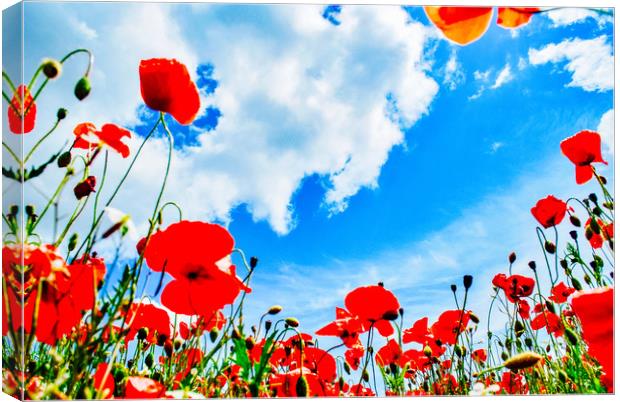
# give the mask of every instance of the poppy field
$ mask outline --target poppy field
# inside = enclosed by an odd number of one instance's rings
[[[506,249],[505,268],[485,284],[463,266],[462,281],[445,289],[445,303],[439,316],[412,316],[391,290],[381,282],[350,288],[335,309],[333,320],[316,329],[287,314],[287,306],[275,303],[254,322],[243,315],[254,276],[270,274],[261,270],[260,249],[246,255],[230,229],[211,222],[185,219],[176,201],[164,195],[173,158],[174,137],[165,118],[170,115],[181,126],[194,122],[201,106],[199,91],[183,61],[165,57],[140,60],[134,71],[139,78],[141,99],[158,117],[136,150],[126,142],[136,134],[112,121],[99,126],[87,121],[59,130],[69,112],[60,106],[53,122],[39,118],[37,104],[68,63],[85,64],[83,76],[62,78],[76,81],[70,102],[88,102],[98,82],[90,74],[95,55],[82,48],[68,52],[63,58],[42,60],[29,83],[20,83],[3,70],[3,80],[11,92],[2,91],[8,128],[4,133],[3,181],[26,187],[33,178],[44,179],[52,170],[63,172],[51,199],[44,205],[9,205],[3,213],[2,286],[2,391],[19,399],[84,399],[336,397],[455,395],[597,394],[614,393],[614,191],[599,169],[608,163],[602,156],[600,132],[584,129],[566,133],[556,150],[574,170],[574,195],[567,199],[541,193],[531,209],[531,233],[539,249],[536,255],[519,255]],[[115,236],[123,242],[133,223],[121,213],[111,225],[105,218],[111,207],[123,202],[117,196],[142,156],[143,145],[159,134],[168,141],[168,157],[156,199],[144,201],[150,216],[128,263],[119,264],[99,256],[99,242]],[[487,8],[427,7],[427,18],[449,39],[464,46],[485,34],[493,11]],[[38,224],[51,215],[64,190],[72,194],[72,213],[60,220],[52,239]],[[527,24],[539,8],[499,8],[497,25],[510,29]],[[473,287],[488,289],[487,309],[472,312],[470,295]],[[39,155],[47,139],[68,134],[66,146],[53,155]],[[105,173],[112,153],[131,162],[120,176]],[[23,151],[14,145],[23,135],[37,138],[33,146]],[[154,293],[146,292],[140,281],[148,273],[157,284]],[[94,211],[86,231],[75,231],[86,210]],[[597,192],[583,192],[585,183],[596,184]],[[527,275],[512,273],[515,266],[527,267]],[[560,224],[571,226],[568,237],[557,229]],[[109,196],[100,195],[102,186],[113,188]]]

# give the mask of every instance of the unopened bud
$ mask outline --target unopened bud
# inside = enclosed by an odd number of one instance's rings
[[[578,343],[578,338],[576,334],[571,328],[565,327],[565,332],[564,334],[566,338],[569,342],[570,344],[575,345]]]
[[[246,338],[245,342],[246,348],[247,350],[251,350],[253,349],[255,345],[255,341],[253,336],[250,336]]]
[[[346,361],[343,366],[346,373],[349,375],[351,374],[351,368],[350,366]]]
[[[465,290],[467,290],[472,286],[473,280],[473,276],[469,275],[464,275],[463,279],[463,283]]]
[[[149,353],[145,358],[145,364],[149,369],[152,368],[152,367],[154,363],[154,355],[151,353]]]
[[[431,350],[430,346],[426,345],[423,350],[423,352],[426,357],[430,357],[432,354],[432,348]]]
[[[593,203],[597,203],[597,197],[595,193],[590,193],[588,197]]]
[[[543,357],[537,353],[531,352],[524,352],[512,357],[504,362],[504,367],[505,367],[511,370],[516,370],[529,368],[534,366],[540,362]]]
[[[268,320],[265,323],[265,330],[268,331],[270,330],[272,325],[272,321]]]
[[[295,386],[297,398],[298,397],[306,397],[308,394],[308,383],[305,377],[306,376],[300,375],[296,383],[296,388]]]
[[[296,328],[299,326],[299,322],[296,318],[290,317],[285,319],[285,323],[291,327]]]
[[[364,370],[362,374],[362,378],[365,382],[369,382],[369,374],[367,370]]]
[[[283,308],[283,307],[279,305],[275,305],[271,307],[270,307],[267,313],[271,315],[275,315],[281,312]]]
[[[214,328],[210,330],[209,337],[211,341],[212,342],[216,342],[214,341],[218,338],[219,332],[218,328],[214,327]]]
[[[581,284],[576,278],[572,277],[571,278],[571,283],[573,288],[574,288],[578,291],[582,290],[583,288]]]
[[[253,256],[250,259],[250,268],[254,269],[257,265],[259,261],[257,257]]]
[[[451,284],[450,287],[451,290],[454,294],[457,290],[457,285],[455,284]]]
[[[137,335],[137,339],[142,341],[146,339],[148,335],[149,331],[149,329],[145,327],[143,327],[139,329]]]
[[[572,224],[577,227],[579,227],[581,226],[581,222],[580,222],[579,218],[574,215],[570,215],[569,219],[571,223]]]
[[[91,85],[88,77],[84,76],[77,82],[74,91],[74,93],[77,99],[81,101],[87,97],[90,93],[91,89]]]
[[[57,164],[59,168],[63,168],[68,166],[71,163],[72,157],[71,153],[68,151],[66,151],[59,156],[57,160]]]
[[[472,312],[470,312],[469,315],[471,321],[476,324],[479,324],[480,321],[478,316],[476,315]]]
[[[547,240],[544,245],[545,250],[550,254],[554,254],[556,250],[556,247],[554,243],[550,241]]]
[[[66,118],[68,113],[67,109],[63,108],[59,108],[57,111],[57,118],[58,120],[62,120]]]
[[[592,211],[593,214],[600,217],[601,216],[603,212],[601,208],[597,206],[593,208]]]
[[[73,251],[77,245],[78,239],[78,234],[76,233],[74,233],[70,236],[68,244],[68,249],[69,251]]]
[[[530,269],[535,270],[536,270],[536,265],[535,261],[532,261],[528,262],[528,265]]]
[[[56,60],[52,59],[45,59],[42,64],[42,70],[47,79],[54,79],[60,76],[62,70],[62,66],[60,62]]]

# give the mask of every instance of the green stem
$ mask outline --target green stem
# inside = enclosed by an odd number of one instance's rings
[[[8,74],[3,70],[2,73],[3,79],[8,83],[10,87],[13,92],[16,92],[16,88],[14,84]]]
[[[20,167],[20,171],[22,168],[21,161],[20,159],[10,147],[3,141],[2,144],[5,149],[10,154]]]
[[[58,126],[60,122],[60,119],[57,119],[55,123],[49,131],[43,136],[39,139],[31,149],[24,159],[22,166],[25,166],[27,162],[35,151],[55,130]]]

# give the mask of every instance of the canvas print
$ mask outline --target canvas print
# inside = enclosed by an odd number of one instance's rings
[[[24,1],[3,10],[2,131],[2,391],[18,399],[87,399],[443,396],[614,393],[614,8],[556,7],[184,3]]]

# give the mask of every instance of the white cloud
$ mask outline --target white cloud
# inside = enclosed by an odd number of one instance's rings
[[[480,97],[487,89],[494,90],[499,88],[514,79],[510,65],[507,61],[505,65],[497,74],[494,81],[491,81],[491,76],[493,72],[492,68],[482,71],[476,70],[474,73],[474,79],[479,82],[479,86],[476,92],[468,97],[468,100],[474,100]],[[489,85],[490,81],[494,84]]]
[[[528,64],[525,58],[521,57],[519,57],[517,66],[518,70],[522,71],[523,70],[527,67]]]
[[[90,40],[96,39],[98,36],[97,32],[88,25],[83,21],[77,19],[75,16],[69,15],[68,20],[70,24],[77,32],[85,37]]]
[[[510,65],[507,63],[504,67],[498,74],[493,85],[492,84],[491,89],[496,89],[507,83],[513,79],[514,77],[511,71]]]
[[[610,22],[613,22],[613,17],[600,14],[592,10],[586,8],[572,7],[555,9],[544,13],[553,23],[555,27],[565,26],[583,22],[590,18],[597,20],[600,25]]]
[[[462,66],[458,61],[457,56],[456,49],[453,49],[451,55],[446,64],[444,68],[444,78],[443,83],[451,90],[453,90],[465,80],[465,74],[463,71]]]
[[[175,57],[187,64],[192,74],[200,61],[213,62],[219,86],[213,95],[203,98],[203,104],[215,105],[222,113],[217,129],[199,135],[200,145],[175,152],[165,200],[178,201],[188,218],[228,220],[231,209],[245,204],[255,220],[266,220],[277,233],[285,234],[294,226],[295,217],[291,199],[305,177],[315,174],[322,176],[326,186],[325,205],[332,214],[344,210],[350,198],[362,188],[374,188],[389,151],[405,142],[402,128],[411,126],[426,112],[439,87],[426,73],[431,65],[422,53],[430,31],[422,24],[410,21],[406,12],[399,7],[344,7],[339,17],[342,25],[334,26],[322,18],[320,6],[261,7],[262,18],[236,13],[225,21],[214,7],[191,7],[192,13],[178,12],[182,8],[161,4],[128,5],[123,18],[100,11],[91,4],[80,17],[98,32],[100,38],[93,47],[97,62],[92,78],[94,91],[86,101],[70,107],[70,118],[63,122],[67,133],[76,122],[85,121],[131,124],[137,122],[136,107],[141,104],[137,68],[140,58]],[[155,200],[165,163],[166,147],[164,140],[156,139],[149,142],[113,206],[129,213],[138,226],[144,227],[149,207],[140,202],[122,206],[122,200]],[[50,116],[60,102],[66,100],[74,83],[59,81],[40,102],[40,122]],[[31,46],[45,55],[52,49],[68,47],[79,41],[71,31],[58,35],[64,40]],[[120,177],[129,161],[114,157],[106,187],[102,191],[102,201],[110,194],[113,181]],[[397,114],[388,109],[388,94],[395,102]],[[134,154],[141,139],[135,137],[129,144]]]
[[[493,154],[497,152],[498,150],[504,146],[504,143],[497,141],[492,143],[490,148],[491,148],[490,152]]]
[[[575,38],[556,44],[550,44],[540,49],[530,49],[528,53],[530,64],[539,65],[547,63],[558,63],[565,62],[564,70],[570,72],[572,76],[571,82],[566,86],[579,87],[587,91],[605,91],[613,89],[613,59],[612,48],[604,34],[596,38],[587,40]]]
[[[611,109],[602,116],[596,131],[601,135],[603,146],[603,153],[609,155],[613,158],[614,156],[614,111],[615,110]]]

